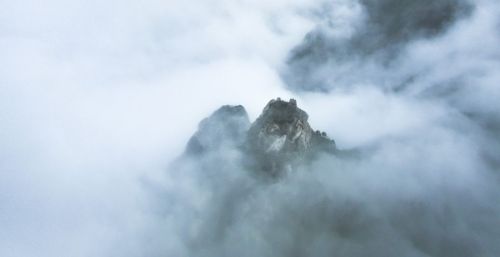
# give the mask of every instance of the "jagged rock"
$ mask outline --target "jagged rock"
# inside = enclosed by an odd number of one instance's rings
[[[239,147],[245,142],[246,134],[250,126],[250,122],[246,111],[244,107],[240,105],[236,106],[225,105],[220,108],[209,117],[201,121],[198,127],[198,131],[192,136],[187,145],[186,149],[186,153],[190,155],[197,155],[205,153],[209,151],[215,151],[225,147]]]
[[[332,154],[336,152],[335,142],[327,137],[326,133],[313,130],[308,122],[308,114],[297,106],[297,102],[293,99],[287,102],[278,98],[269,102],[255,122],[250,125],[247,113],[243,106],[223,106],[199,124],[198,130],[189,141],[186,150],[186,154],[195,156],[210,152],[214,152],[227,147],[240,148],[247,156],[248,161],[245,165],[258,172],[275,177],[279,176],[299,165],[311,160],[321,152]]]
[[[276,176],[291,169],[297,165],[311,159],[319,152],[325,152],[334,153],[336,148],[334,141],[329,139],[324,132],[314,131],[308,123],[308,114],[304,111],[298,108],[296,101],[291,98],[289,102],[278,99],[269,101],[262,113],[252,125],[248,131],[247,142],[250,152],[254,157],[259,168],[272,175]]]

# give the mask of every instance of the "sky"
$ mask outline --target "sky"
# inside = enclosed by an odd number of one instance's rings
[[[500,252],[500,176],[500,110],[498,102],[500,98],[500,4],[493,0],[398,1],[394,0],[232,0],[170,0],[122,1],[2,0],[0,8],[0,257],[41,256],[430,256],[498,256]],[[357,160],[325,156],[274,184],[257,182],[239,164],[244,154],[232,148],[197,160],[181,158],[188,139],[197,131],[198,122],[224,104],[243,104],[253,122],[268,101],[276,97],[297,99],[298,105],[308,113],[312,128],[328,132],[340,149],[360,149],[364,154]]]

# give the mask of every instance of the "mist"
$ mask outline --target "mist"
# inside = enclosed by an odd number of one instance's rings
[[[500,177],[500,144],[499,81],[500,5],[493,0],[393,1],[346,0],[206,1],[67,1],[51,0],[43,2],[25,0],[0,3],[0,256],[42,256],[498,256],[500,252]],[[223,105],[244,105],[252,123],[271,98],[296,98],[300,108],[308,112],[313,127],[327,132],[341,150],[359,152],[354,158],[324,155],[275,181],[262,180],[244,165],[246,154],[234,146],[214,147],[204,155],[192,156],[184,153],[189,140],[198,129],[198,123]]]

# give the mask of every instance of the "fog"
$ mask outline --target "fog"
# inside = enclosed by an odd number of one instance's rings
[[[500,114],[499,110],[500,6],[495,0],[391,1],[350,0],[200,1],[69,1],[49,0],[44,2],[21,0],[0,3],[0,255],[8,257],[33,256],[498,256],[500,252],[500,177]],[[293,97],[309,115],[312,127],[328,132],[340,149],[355,149],[361,153],[355,159],[325,155],[274,182],[262,181],[241,164],[246,154],[230,146],[196,157],[183,155],[188,140],[197,130],[198,122],[224,104],[244,105],[252,123],[269,100],[278,96],[285,99]]]

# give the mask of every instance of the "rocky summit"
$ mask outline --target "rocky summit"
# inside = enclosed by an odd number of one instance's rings
[[[330,139],[324,132],[314,131],[308,122],[308,114],[297,106],[297,102],[293,99],[285,101],[278,98],[270,101],[265,107],[262,113],[251,125],[246,111],[243,106],[222,106],[209,117],[200,122],[198,130],[189,140],[186,150],[186,155],[196,156],[223,151],[229,147],[240,149],[248,157],[245,165],[257,172],[273,177],[278,177],[300,165],[312,160],[321,153],[333,154],[337,152],[334,140]]]

